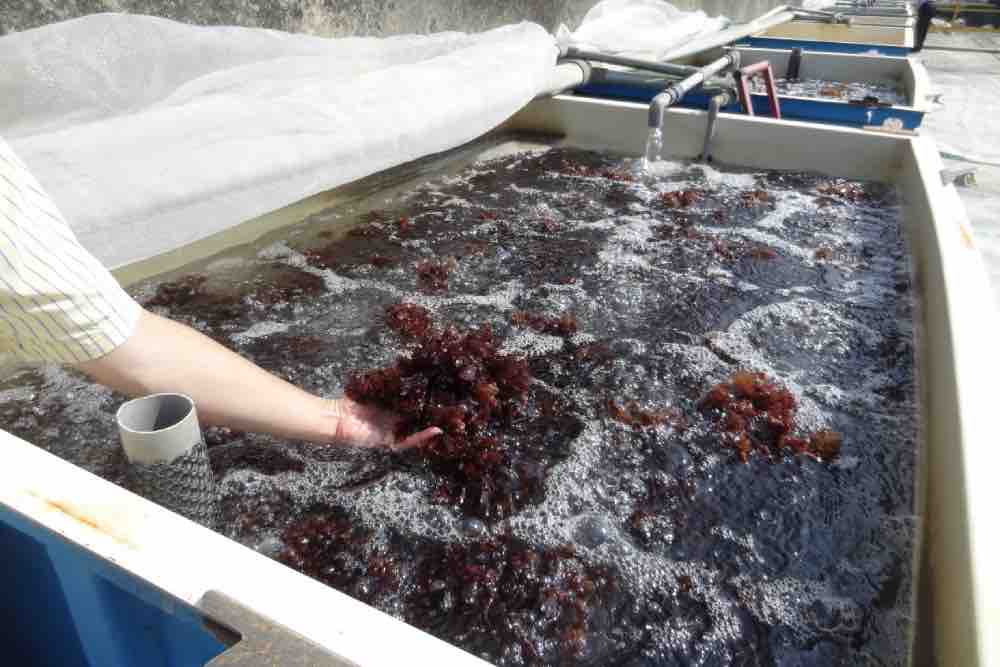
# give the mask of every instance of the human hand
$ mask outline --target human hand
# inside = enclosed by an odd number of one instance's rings
[[[397,440],[395,433],[401,418],[394,413],[371,406],[358,403],[348,398],[341,398],[330,401],[332,416],[336,420],[333,438],[335,442],[364,447],[386,447],[395,451],[421,446],[442,433],[441,429],[433,426],[408,436],[401,440]]]

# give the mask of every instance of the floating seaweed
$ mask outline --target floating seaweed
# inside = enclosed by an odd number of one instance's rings
[[[325,290],[325,283],[320,276],[295,268],[277,264],[264,274],[263,278],[258,280],[256,289],[249,295],[251,299],[261,304],[271,306],[288,303],[304,297],[314,296],[321,293]]]
[[[376,253],[370,256],[368,261],[372,265],[378,268],[384,268],[395,264],[395,260]]]
[[[563,161],[560,173],[566,176],[571,176],[589,178],[601,178],[607,180],[618,182],[633,182],[634,176],[625,169],[602,167],[596,167],[568,161]]]
[[[859,203],[871,200],[871,195],[862,183],[839,179],[821,184],[816,188],[818,193],[837,200],[846,201],[853,203]]]
[[[348,593],[366,603],[374,603],[378,595],[398,587],[398,566],[373,553],[369,543],[372,533],[353,520],[342,510],[327,507],[324,511],[314,513],[287,526],[281,535],[284,547],[278,558],[281,562],[315,579]]]
[[[758,189],[745,191],[740,194],[740,203],[742,207],[749,208],[766,203],[770,201],[770,195],[766,190]]]
[[[454,260],[450,262],[443,262],[427,261],[419,263],[416,267],[417,281],[421,289],[433,292],[446,291],[448,288],[448,279],[451,271],[454,267]]]
[[[572,337],[577,331],[577,319],[567,312],[559,317],[550,317],[525,311],[516,311],[511,316],[511,323],[516,326],[530,328],[541,333],[550,334],[565,337]]]
[[[534,665],[553,664],[582,657],[587,649],[588,638],[623,604],[615,599],[617,584],[615,576],[607,569],[589,565],[569,546],[556,549],[537,549],[517,539],[504,536],[466,544],[453,544],[424,555],[417,564],[414,590],[408,596],[408,621],[433,633],[451,637],[455,629],[461,628],[463,643],[471,649],[487,649],[495,656],[507,651],[517,655],[518,664]]]
[[[681,412],[675,408],[670,408],[655,410],[647,410],[642,408],[635,402],[630,402],[621,407],[614,399],[609,399],[606,405],[609,416],[616,421],[637,428],[663,425],[668,424],[680,429],[686,428],[686,421]]]
[[[211,426],[204,429],[203,436],[206,446],[210,448],[225,444],[243,438],[246,434],[241,431],[232,429],[228,427],[215,426]]]
[[[689,189],[688,190],[670,191],[663,193],[659,196],[659,200],[662,205],[670,209],[685,208],[692,206],[702,200],[705,194],[702,190]]]
[[[429,310],[415,304],[407,303],[399,303],[386,308],[386,323],[388,327],[406,338],[423,338],[429,333],[433,325]]]
[[[831,431],[820,431],[806,438],[798,436],[795,418],[797,402],[789,390],[779,385],[762,373],[739,371],[730,380],[713,386],[700,403],[700,407],[714,416],[717,426],[723,434],[723,442],[734,449],[742,462],[747,462],[754,449],[768,454],[774,459],[779,459],[786,448],[797,454],[809,454],[820,460],[831,460],[839,455],[841,440],[839,435]]]
[[[432,426],[441,427],[443,434],[421,449],[420,453],[436,471],[448,480],[437,492],[441,500],[461,505],[467,513],[488,518],[507,513],[516,501],[512,484],[516,475],[508,448],[501,446],[502,432],[526,401],[531,378],[527,362],[519,357],[501,355],[491,329],[484,324],[478,329],[463,333],[453,327],[428,333],[421,339],[409,358],[401,358],[395,365],[349,377],[346,388],[347,395],[358,402],[378,405],[401,415],[398,432],[401,436]]]

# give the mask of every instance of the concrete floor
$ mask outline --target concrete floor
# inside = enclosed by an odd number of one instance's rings
[[[945,159],[946,168],[975,168],[976,184],[958,188],[973,227],[977,243],[986,261],[994,290],[994,301],[1000,309],[1000,54],[974,53],[926,49],[919,55],[929,72],[934,90],[942,95],[940,108],[925,117],[921,132],[934,137]],[[1000,50],[1000,31],[994,32],[934,32],[929,35],[927,45],[932,47]]]

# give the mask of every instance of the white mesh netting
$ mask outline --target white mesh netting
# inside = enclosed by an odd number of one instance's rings
[[[718,32],[726,27],[730,21],[723,17],[710,18],[703,10],[683,11],[662,0],[601,0],[588,11],[578,28],[571,33],[566,26],[559,26],[558,35],[560,42],[591,50],[659,59],[676,47],[699,37]]]
[[[196,241],[319,192],[418,157],[452,148],[483,134],[505,120],[545,87],[557,57],[552,37],[538,25],[522,23],[479,34],[445,33],[427,36],[326,39],[259,29],[191,26],[149,16],[99,14],[0,38],[0,98],[19,102],[0,105],[0,131],[56,201],[83,244],[111,268],[135,262]]]

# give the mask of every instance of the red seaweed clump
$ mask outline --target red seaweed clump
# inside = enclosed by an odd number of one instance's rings
[[[320,276],[288,266],[275,266],[273,270],[264,275],[259,282],[263,283],[249,296],[254,300],[265,305],[275,305],[287,303],[293,299],[316,295],[324,291],[325,283]]]
[[[676,428],[683,429],[686,425],[686,421],[679,410],[672,408],[656,410],[644,410],[634,401],[621,406],[613,399],[608,399],[607,404],[608,415],[613,419],[623,424],[637,428],[656,426],[664,424],[671,424]]]
[[[659,196],[659,200],[662,205],[670,209],[687,208],[695,204],[701,200],[704,195],[703,191],[694,189],[687,190],[671,191],[663,193]]]
[[[774,248],[762,244],[748,243],[741,241],[718,239],[713,242],[712,249],[716,255],[728,260],[738,260],[742,258],[747,258],[757,260],[770,260],[778,257],[778,253]]]
[[[232,444],[209,448],[209,457],[211,467],[216,476],[221,476],[230,470],[239,469],[251,469],[266,475],[273,475],[286,472],[302,473],[305,467],[304,462],[287,454],[281,446],[273,444]]]
[[[211,426],[204,429],[203,434],[204,441],[207,447],[210,448],[225,444],[240,439],[245,436],[244,432],[220,426]]]
[[[742,192],[740,196],[740,205],[745,208],[750,208],[754,206],[766,203],[770,200],[769,192],[759,189]]]
[[[420,288],[429,291],[446,291],[448,288],[448,280],[450,272],[453,267],[453,263],[443,262],[426,261],[416,265],[417,281]]]
[[[575,317],[568,313],[552,318],[542,315],[525,311],[516,311],[511,316],[511,324],[520,327],[527,327],[539,332],[567,338],[577,333],[578,326]]]
[[[162,307],[167,309],[174,315],[184,314],[203,321],[212,327],[240,318],[243,312],[242,299],[237,291],[214,291],[207,288],[207,276],[196,274],[189,274],[172,281],[161,283],[153,296],[143,304],[147,307]]]
[[[601,178],[612,181],[619,182],[633,182],[634,176],[625,169],[618,168],[598,167],[593,167],[586,165],[563,161],[560,173],[567,176],[572,176],[588,178]]]
[[[224,310],[234,317],[238,315],[238,309],[239,297],[232,293],[221,293],[210,291],[206,286],[207,276],[198,274],[190,274],[180,277],[174,281],[164,282],[159,285],[154,296],[147,300],[144,305],[195,310]]]
[[[735,449],[741,461],[747,462],[752,451],[760,451],[776,459],[780,458],[784,449],[789,449],[794,453],[804,453],[824,461],[834,459],[839,453],[842,438],[832,431],[820,431],[806,438],[797,435],[796,413],[798,403],[788,389],[779,385],[762,373],[739,371],[727,382],[720,383],[711,388],[700,404],[701,409],[714,416],[717,427],[722,431],[724,443]]]
[[[501,444],[501,432],[519,412],[527,397],[531,378],[527,362],[520,357],[501,355],[490,326],[484,325],[478,329],[463,333],[453,327],[427,334],[408,357],[399,359],[395,365],[349,377],[345,391],[349,397],[358,402],[378,405],[401,415],[398,432],[401,436],[432,426],[442,428],[443,434],[418,451],[444,481],[435,494],[438,500],[459,505],[469,514],[486,518],[495,518],[509,513],[521,497],[512,486],[518,478],[509,449]]]
[[[597,647],[589,645],[590,635],[608,631],[607,625],[618,605],[614,601],[618,586],[612,574],[604,568],[590,565],[581,559],[572,547],[544,550],[535,548],[513,537],[503,536],[465,544],[445,545],[424,556],[417,564],[415,586],[408,596],[406,621],[458,644],[475,653],[486,652],[495,656],[503,654],[512,659],[503,664],[545,665],[577,660]]]
[[[285,547],[277,559],[290,567],[369,604],[374,603],[381,594],[399,589],[399,566],[385,555],[374,553],[370,545],[372,534],[340,509],[334,509],[296,521],[288,526],[281,535]]]
[[[863,184],[841,180],[835,180],[817,186],[817,192],[829,198],[857,203],[869,200],[871,196],[866,190]]]
[[[402,336],[410,338],[424,338],[434,325],[429,310],[415,304],[407,303],[399,303],[386,308],[386,323],[388,327]]]

